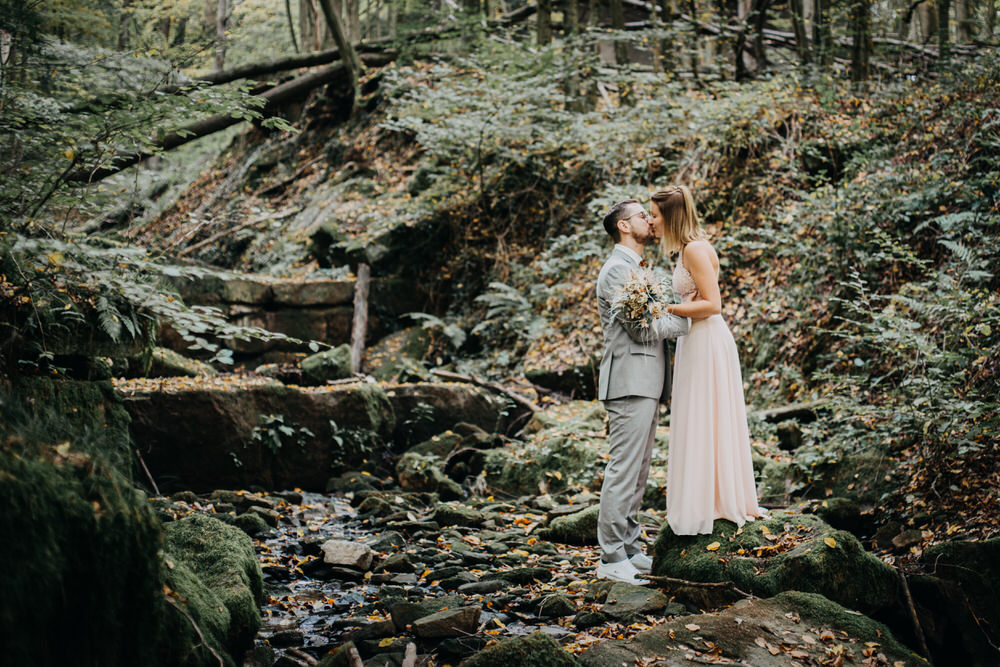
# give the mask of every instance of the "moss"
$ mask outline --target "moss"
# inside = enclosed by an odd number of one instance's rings
[[[538,537],[558,542],[581,545],[597,544],[597,525],[600,506],[595,504],[576,513],[555,518],[548,527],[538,531]]]
[[[0,507],[5,545],[0,556],[0,645],[7,664],[132,665],[158,665],[157,651],[165,638],[161,632],[164,604],[161,597],[158,553],[160,525],[141,494],[107,464],[63,443],[58,449],[18,447],[16,439],[6,439],[0,453]]]
[[[169,597],[172,609],[167,612],[166,626],[175,640],[163,650],[164,664],[195,665],[218,665],[213,655],[218,655],[223,661],[224,667],[232,667],[236,664],[226,649],[227,631],[231,624],[231,616],[223,600],[212,590],[206,586],[189,566],[182,562],[173,562],[168,556],[163,572],[165,592]]]
[[[538,493],[540,484],[545,484],[550,491],[557,491],[573,484],[590,484],[603,467],[598,457],[597,448],[593,442],[576,433],[568,434],[546,430],[534,436],[531,443],[525,446],[495,449],[486,453],[484,463],[487,484],[494,489],[516,495]]]
[[[700,581],[733,581],[741,590],[768,597],[787,590],[819,593],[841,604],[869,613],[877,613],[893,607],[898,601],[898,578],[893,569],[865,551],[856,538],[848,532],[835,530],[817,516],[776,512],[770,519],[745,524],[739,531],[733,523],[722,520],[716,521],[712,535],[676,536],[665,524],[654,546],[654,570],[656,574]],[[720,545],[714,550],[706,549],[713,543]],[[833,548],[826,543],[825,539],[833,539]]]
[[[335,348],[314,354],[302,360],[300,366],[308,379],[314,384],[320,385],[325,384],[327,380],[336,380],[351,377],[353,364],[350,345],[344,344]]]
[[[189,567],[208,588],[220,598],[230,614],[230,624],[227,630],[225,645],[232,654],[239,655],[249,646],[261,623],[260,608],[263,598],[262,574],[250,538],[238,529],[206,515],[194,514],[166,526],[164,532],[164,552],[173,560]]]
[[[487,648],[462,662],[460,667],[575,667],[581,664],[577,658],[563,649],[556,640],[540,632],[536,632],[526,637],[509,638]]]
[[[131,420],[120,398],[109,381],[92,382],[88,381],[60,380],[48,378],[21,378],[14,388],[19,402],[31,413],[43,414],[47,432],[39,435],[42,440],[53,441],[64,439],[73,440],[85,448],[88,441],[98,441],[103,455],[110,462],[127,478],[131,478],[131,458],[129,454],[129,427]]]

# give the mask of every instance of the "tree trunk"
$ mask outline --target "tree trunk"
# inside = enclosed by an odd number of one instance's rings
[[[975,31],[975,23],[972,19],[973,12],[970,12],[970,0],[955,0],[955,9],[956,31],[955,42],[959,44],[969,43]]]
[[[580,23],[579,0],[563,0],[562,5],[566,23],[566,27],[570,35],[577,36],[580,31]]]
[[[164,18],[159,21],[158,30],[162,36],[164,45],[169,45],[170,41],[171,17]]]
[[[334,7],[331,0],[319,0],[320,5],[327,22],[327,25],[335,40],[343,61],[348,71],[353,97],[356,104],[360,97],[359,80],[363,67],[354,48],[346,36],[342,22]]]
[[[926,44],[936,37],[937,33],[937,10],[934,2],[926,2],[918,6],[917,12],[922,43]]]
[[[598,0],[588,0],[587,11],[587,25],[592,26],[597,26],[600,22],[600,5]]]
[[[950,54],[949,16],[950,8],[950,0],[937,0],[937,32],[939,52],[942,61],[948,61]]]
[[[294,22],[291,9],[291,0],[284,0],[285,8],[289,31],[293,46],[296,53],[301,53],[301,51],[296,36]]]
[[[813,25],[813,43],[817,61],[819,65],[825,68],[832,63],[831,32],[826,5],[827,0],[814,0]]]
[[[995,0],[986,0],[985,22],[985,35],[986,39],[991,40],[994,38],[997,18],[997,9]]]
[[[764,31],[766,20],[766,14],[770,4],[771,0],[755,0],[754,5],[754,56],[758,63],[758,68],[762,70],[766,68],[768,62],[766,56],[764,45]]]
[[[667,72],[671,72],[676,69],[676,59],[673,52],[673,46],[670,40],[664,38],[659,41],[659,50],[663,71]],[[659,0],[661,27],[664,27],[677,19],[678,14],[675,2],[677,0]]]
[[[799,58],[801,64],[808,65],[811,61],[810,46],[806,34],[803,7],[802,0],[789,0],[788,4],[788,8],[795,36],[796,48]]]
[[[860,85],[867,81],[869,77],[871,45],[871,13],[870,0],[853,0],[851,7],[852,43],[851,76],[854,83]]]
[[[360,27],[360,4],[359,0],[345,0],[344,4],[345,16],[345,33],[348,40],[353,44],[359,43],[361,38]]]
[[[227,0],[218,0],[216,14],[216,38],[215,61],[215,71],[220,72],[224,69],[226,50],[226,31],[228,20],[228,4]]]
[[[610,11],[611,27],[615,30],[620,31],[624,29],[624,10],[622,0],[610,0]],[[616,39],[614,48],[616,63],[619,66],[628,64],[628,46],[626,42],[621,39]]]
[[[370,275],[370,268],[368,264],[362,262],[358,267],[353,304],[354,309],[353,316],[351,341],[352,363],[352,373],[358,373],[361,369],[361,363],[364,351],[368,320],[368,302]]]
[[[537,36],[537,45],[544,46],[550,44],[552,40],[552,25],[551,20],[552,0],[537,0],[537,14],[536,18]]]

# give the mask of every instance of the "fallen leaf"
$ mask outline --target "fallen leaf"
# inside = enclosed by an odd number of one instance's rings
[[[687,624],[686,623],[685,628],[692,632],[696,632],[696,631],[700,630],[700,626],[692,623],[691,624]]]
[[[824,537],[824,542],[830,549],[836,548],[837,543],[836,542],[834,538],[830,537],[826,537],[825,539]]]
[[[704,548],[709,551],[716,551],[720,548],[721,544],[720,543],[716,541],[709,544]]]

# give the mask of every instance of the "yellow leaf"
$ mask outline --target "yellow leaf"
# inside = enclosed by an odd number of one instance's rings
[[[381,648],[383,648],[391,645],[396,638],[391,637],[387,637],[380,640],[378,646]]]
[[[68,149],[64,151],[64,157],[68,160],[73,160],[75,156],[75,152],[70,149]]]
[[[720,543],[716,541],[706,546],[706,550],[711,551],[716,551],[720,548],[721,544]]]
[[[828,547],[832,549],[836,547],[836,542],[834,538],[830,537],[826,537],[825,539],[824,537],[824,542]]]

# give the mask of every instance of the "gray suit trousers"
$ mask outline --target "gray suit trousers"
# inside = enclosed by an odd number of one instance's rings
[[[597,532],[603,560],[610,563],[622,561],[641,550],[639,540],[641,529],[637,519],[648,476],[657,423],[658,401],[654,398],[629,396],[603,402],[609,414],[609,459],[601,491],[600,510]]]

